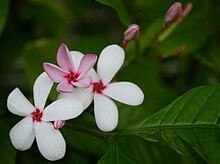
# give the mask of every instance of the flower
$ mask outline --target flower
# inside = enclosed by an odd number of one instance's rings
[[[74,66],[71,56],[70,58],[70,53],[68,49],[65,44],[61,44],[58,50],[57,55],[57,62],[60,67],[57,66],[53,64],[47,63],[43,63],[43,67],[45,71],[51,79],[53,81],[60,84],[57,87],[57,91],[60,92],[73,92],[74,90],[74,86],[79,87],[87,87],[89,86],[91,81],[91,77],[89,76],[84,77],[85,74],[92,68],[95,63],[97,58],[96,55],[92,54],[88,54],[83,57],[80,62],[78,69],[76,69],[75,64]]]
[[[10,112],[17,115],[26,117],[19,122],[11,129],[9,134],[12,144],[16,149],[24,151],[30,148],[35,138],[40,152],[45,158],[52,161],[60,159],[64,156],[66,147],[65,141],[62,135],[59,130],[54,129],[53,124],[49,121],[61,120],[65,120],[69,119],[74,118],[81,114],[83,110],[83,104],[77,100],[67,99],[58,100],[52,103],[45,108],[44,108],[46,100],[52,87],[53,83],[48,77],[46,73],[42,73],[36,80],[33,89],[34,102],[35,106],[32,105],[25,97],[17,87],[9,95],[7,101],[7,106]]]
[[[139,26],[136,24],[130,24],[128,28],[124,33],[124,38],[122,44],[123,48],[126,48],[127,45],[129,41],[130,41],[138,37],[139,33]]]
[[[181,3],[177,2],[175,3],[170,7],[165,16],[165,23],[168,24],[169,24],[177,20],[182,18],[183,16],[183,11]]]
[[[85,110],[91,103],[94,99],[94,108],[95,120],[97,125],[99,129],[106,132],[111,131],[115,129],[118,123],[118,110],[116,105],[112,99],[116,100],[125,104],[134,106],[139,105],[143,102],[144,98],[144,94],[138,86],[132,83],[128,82],[116,82],[110,83],[110,82],[123,64],[125,56],[123,49],[117,45],[110,45],[105,48],[101,53],[97,65],[97,75],[93,69],[89,72],[92,77],[92,82],[89,88],[77,88],[74,93],[61,93],[59,96],[60,99],[64,98],[68,98],[77,99],[83,102]],[[71,53],[73,58],[77,61],[84,56],[79,53],[76,55],[75,53]]]

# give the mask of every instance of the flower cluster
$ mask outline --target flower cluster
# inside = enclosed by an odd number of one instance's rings
[[[35,138],[40,152],[47,160],[56,160],[60,159],[64,156],[66,147],[65,141],[59,129],[64,126],[66,120],[74,118],[80,115],[92,102],[94,99],[94,112],[96,124],[100,130],[107,132],[114,130],[118,123],[118,110],[116,105],[112,99],[116,100],[125,104],[135,106],[141,104],[144,99],[144,94],[138,86],[129,82],[111,82],[115,75],[123,64],[125,56],[124,50],[117,45],[111,45],[106,47],[100,54],[97,64],[97,73],[93,68],[98,56],[92,54],[83,55],[82,53],[75,51],[70,52],[65,44],[61,44],[57,53],[57,62],[59,66],[48,63],[43,64],[44,72],[36,80],[33,88],[34,104],[33,106],[17,88],[12,91],[8,97],[7,104],[9,111],[17,115],[25,117],[10,130],[10,138],[13,145],[16,149],[22,150],[26,150],[30,148]],[[57,86],[57,90],[60,94],[57,100],[49,105],[45,109],[46,100],[52,87],[53,83],[59,83]],[[53,121],[54,125],[50,122]]]

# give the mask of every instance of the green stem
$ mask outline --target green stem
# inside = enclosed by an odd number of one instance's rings
[[[101,138],[108,141],[109,142],[113,141],[114,139],[114,134],[112,133],[107,133],[99,131],[98,131],[84,127],[74,124],[66,124],[66,126],[70,128],[78,131],[81,132],[91,135],[96,137]]]

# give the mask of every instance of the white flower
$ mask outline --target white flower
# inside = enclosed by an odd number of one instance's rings
[[[97,67],[97,75],[93,69],[89,72],[92,78],[92,85],[88,88],[77,88],[74,93],[61,93],[58,98],[71,98],[80,100],[84,104],[84,108],[87,108],[91,103],[94,98],[94,111],[96,123],[99,129],[106,132],[111,131],[115,129],[118,123],[118,110],[116,104],[111,100],[113,99],[128,105],[134,105],[132,106],[140,105],[144,99],[144,95],[140,88],[136,85],[132,83],[128,82],[116,82],[110,83],[110,82],[123,64],[125,56],[124,51],[122,48],[116,45],[110,45],[105,48],[101,53],[98,60]],[[71,55],[75,62],[79,62],[84,55],[78,52],[71,52]]]
[[[62,135],[59,130],[54,129],[53,125],[50,121],[61,120],[65,120],[69,119],[74,118],[81,114],[83,110],[83,104],[76,100],[64,99],[55,101],[45,108],[44,108],[46,100],[52,87],[53,83],[49,78],[46,73],[42,73],[36,80],[33,88],[34,102],[35,106],[32,105],[25,97],[18,88],[13,90],[8,97],[7,104],[9,111],[17,115],[25,117],[12,128],[9,134],[12,143],[15,148],[23,151],[29,149],[33,143],[35,136],[39,150],[43,156],[47,159],[52,161],[60,159],[64,156],[66,148],[66,144],[64,139]]]

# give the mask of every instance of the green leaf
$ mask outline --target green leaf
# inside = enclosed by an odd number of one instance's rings
[[[122,152],[121,151],[116,143],[112,143],[109,148],[109,149],[106,154],[102,157],[98,163],[99,164],[125,164],[123,163],[129,164],[133,164],[135,163],[131,160]]]
[[[117,141],[118,145],[120,148],[125,154],[128,157],[132,160],[137,163],[150,164],[165,164],[176,163],[181,164],[183,159],[187,161],[187,159],[178,154],[161,139],[159,143],[152,142],[144,140],[142,138],[135,136],[127,136],[125,137],[119,138]]]
[[[146,133],[159,132],[164,140],[168,142],[170,146],[174,148],[177,152],[185,156],[190,159],[196,163],[218,163],[220,159],[219,153],[220,151],[220,128],[220,104],[218,103],[220,98],[220,85],[213,85],[215,86],[198,87],[191,90],[182,96],[177,99],[169,105],[149,118],[143,121],[138,127],[125,131],[124,133],[130,134],[134,133],[142,135],[144,131]]]
[[[108,6],[109,6],[115,9],[117,12],[122,23],[126,26],[127,26],[131,23],[130,22],[129,16],[123,4],[122,0],[96,0],[96,1]]]
[[[5,23],[6,21],[7,16],[10,2],[10,0],[1,0],[0,7],[0,35],[2,31]]]

